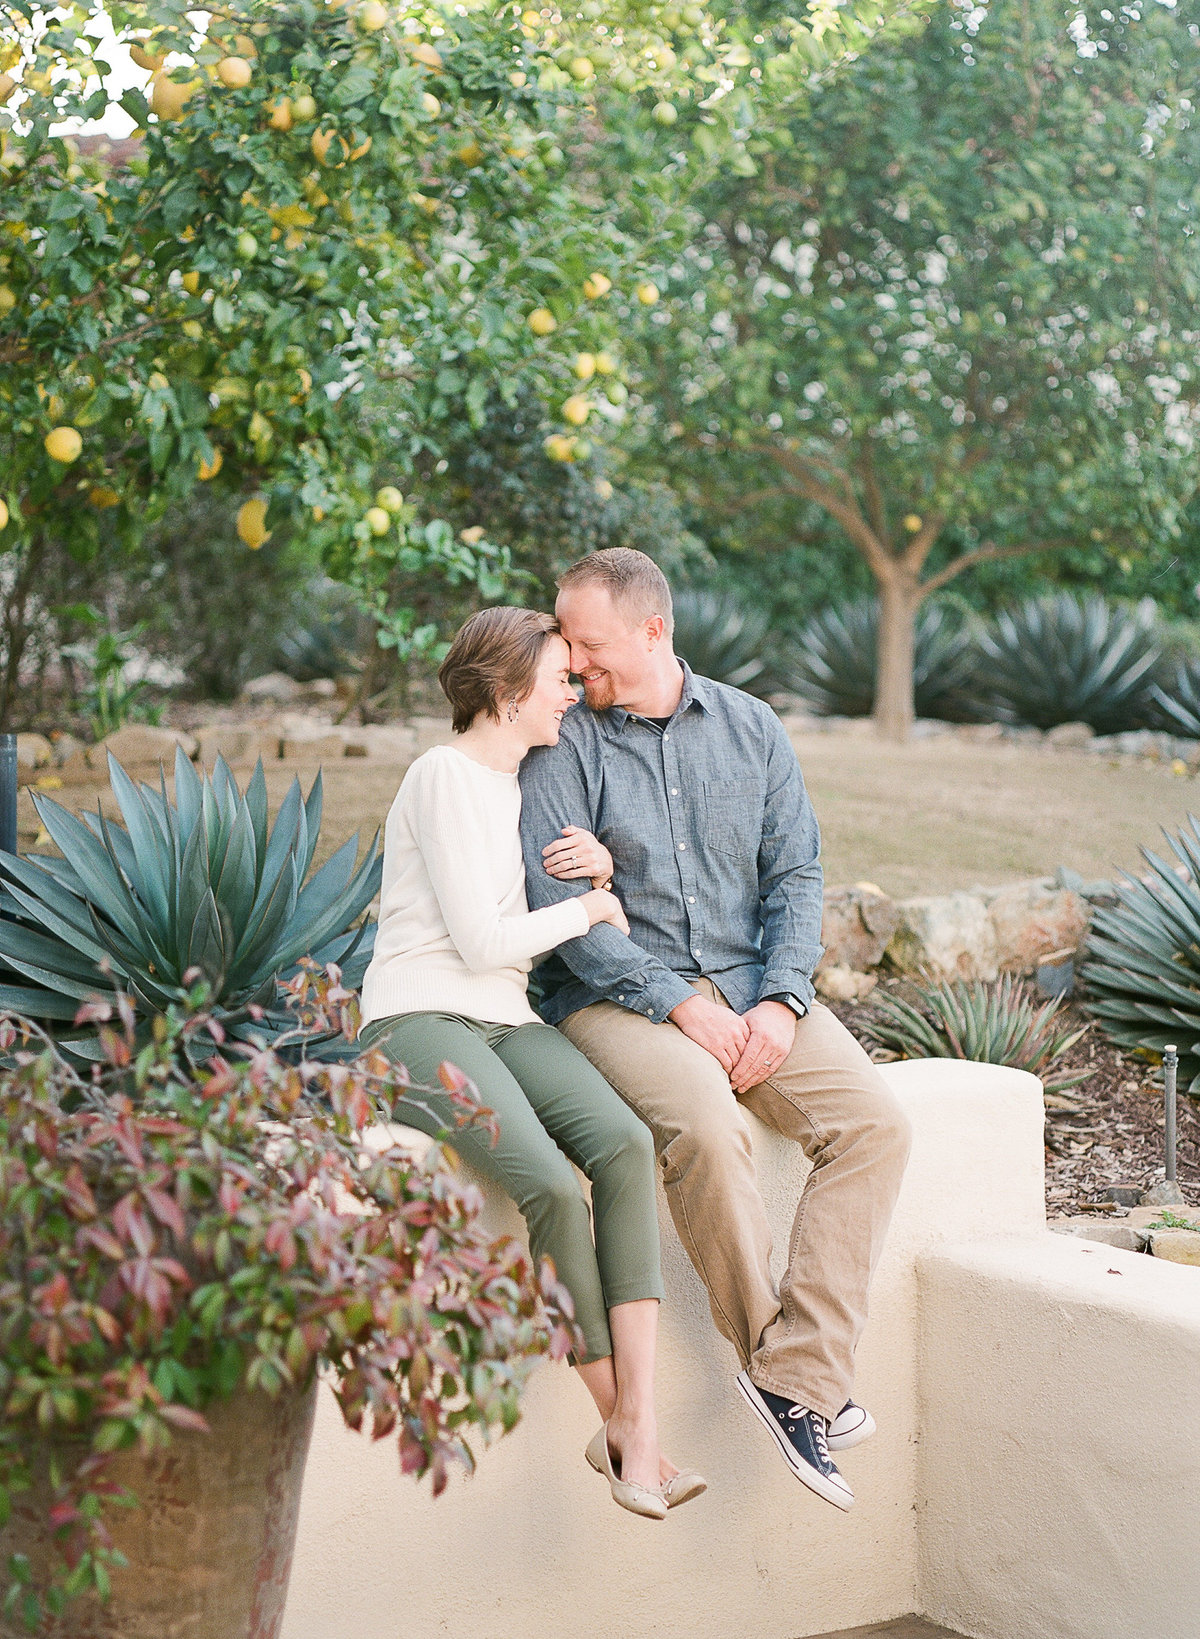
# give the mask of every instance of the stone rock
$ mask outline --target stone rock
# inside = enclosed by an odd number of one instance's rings
[[[89,750],[87,756],[93,771],[103,772],[107,767],[107,754],[111,753],[124,768],[164,763],[169,770],[174,765],[176,746],[182,746],[190,760],[195,754],[195,742],[191,734],[165,727],[130,723],[115,731]]]
[[[408,725],[381,725],[344,726],[341,730],[345,744],[345,755],[366,757],[383,762],[392,762],[406,767],[417,755],[417,735]]]
[[[1103,1197],[1125,1207],[1135,1207],[1141,1204],[1144,1193],[1142,1186],[1134,1185],[1118,1185],[1109,1185],[1101,1191]]]
[[[199,730],[196,737],[198,745],[197,760],[210,770],[219,754],[230,764],[254,763],[260,756],[265,760],[275,760],[278,755],[278,741],[264,736],[258,728],[235,725],[210,725]]]
[[[343,758],[345,751],[345,741],[339,731],[326,727],[315,732],[282,735],[279,741],[279,756],[285,759],[301,759],[307,761]]]
[[[877,974],[857,972],[844,964],[821,968],[816,974],[814,982],[817,993],[828,1000],[848,1003],[861,1001],[874,989],[878,982]]]
[[[88,749],[83,742],[71,735],[63,733],[54,742],[54,761],[59,773],[67,781],[89,777],[91,771],[88,759]]]
[[[957,737],[970,743],[993,743],[1004,737],[1004,728],[1000,723],[959,724],[955,730]]]
[[[1141,1231],[1148,1232],[1151,1226],[1162,1222],[1163,1206],[1143,1205],[1131,1209],[1124,1221]],[[1176,1217],[1192,1222],[1200,1231],[1200,1207],[1181,1205],[1176,1205],[1166,1208]]]
[[[897,903],[898,925],[884,952],[889,963],[899,972],[916,975],[926,973],[937,979],[996,979],[998,972],[996,932],[986,904],[980,895],[958,892],[945,896],[921,896]]]
[[[1080,749],[1088,748],[1095,737],[1095,732],[1089,724],[1081,722],[1068,722],[1059,724],[1046,731],[1045,742],[1057,748]]]
[[[1186,1203],[1180,1187],[1176,1181],[1169,1181],[1164,1178],[1148,1188],[1145,1192],[1143,1198],[1145,1205],[1160,1208],[1166,1207],[1173,1210],[1185,1207]]]
[[[889,942],[899,927],[900,916],[895,901],[869,884],[857,884],[850,888],[832,888],[825,891],[821,938],[826,950],[817,971],[838,967],[844,967],[862,973],[879,965]]]
[[[242,698],[248,702],[261,703],[290,704],[299,698],[302,692],[301,685],[288,675],[280,672],[272,672],[250,680],[242,688]]]
[[[36,777],[37,770],[48,766],[53,760],[53,748],[50,741],[43,735],[35,733],[18,733],[17,738],[17,758],[18,782],[24,784]]]
[[[318,678],[305,683],[300,686],[303,697],[316,701],[336,699],[338,692],[338,687],[336,681],[330,678]]]
[[[996,962],[1001,970],[1032,971],[1043,958],[1055,953],[1075,951],[1081,944],[1089,923],[1089,912],[1086,900],[1070,889],[1056,886],[1052,879],[1047,878],[1000,888],[983,895],[995,933]]]
[[[1155,1257],[1187,1265],[1200,1266],[1200,1232],[1183,1229],[1167,1229],[1153,1232],[1150,1237],[1150,1250]]]
[[[1083,1216],[1048,1219],[1047,1227],[1051,1232],[1097,1242],[1123,1250],[1139,1252],[1145,1249],[1146,1235],[1126,1222],[1115,1222]]]

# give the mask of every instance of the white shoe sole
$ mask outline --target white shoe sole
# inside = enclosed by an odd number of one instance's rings
[[[862,1408],[863,1420],[851,1429],[841,1434],[836,1434],[831,1431],[827,1434],[827,1445],[831,1451],[848,1450],[867,1440],[877,1432],[877,1425],[870,1412]]]
[[[849,1511],[854,1503],[853,1494],[845,1482],[831,1480],[800,1458],[786,1439],[769,1409],[760,1399],[752,1382],[744,1371],[736,1377],[736,1386],[751,1409],[766,1429],[795,1477],[804,1485],[824,1500],[844,1511]]]

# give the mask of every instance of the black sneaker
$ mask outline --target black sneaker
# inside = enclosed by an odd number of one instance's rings
[[[834,1420],[829,1424],[827,1432],[827,1445],[832,1452],[851,1448],[871,1437],[876,1431],[877,1426],[869,1411],[858,1405],[852,1399],[847,1402]]]
[[[854,1501],[853,1493],[828,1454],[826,1418],[780,1395],[756,1386],[743,1369],[736,1378],[737,1388],[768,1430],[795,1476],[818,1496],[844,1510],[850,1510]]]

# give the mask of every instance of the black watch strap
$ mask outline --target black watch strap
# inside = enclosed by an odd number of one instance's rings
[[[774,993],[761,999],[776,1002],[786,1006],[793,1012],[798,1019],[804,1018],[808,1012],[807,1004],[803,1003],[794,993]]]

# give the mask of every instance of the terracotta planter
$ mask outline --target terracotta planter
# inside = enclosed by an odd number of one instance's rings
[[[38,1630],[42,1639],[277,1639],[282,1623],[295,1537],[302,1481],[315,1412],[316,1382],[309,1389],[272,1400],[258,1393],[239,1394],[206,1410],[212,1434],[177,1434],[169,1448],[148,1459],[122,1452],[113,1464],[112,1477],[138,1495],[139,1507],[108,1509],[108,1522],[129,1567],[113,1573],[112,1597],[105,1605],[92,1598],[72,1601],[64,1615]],[[48,1544],[44,1528],[45,1494],[37,1488],[15,1500],[12,1519],[0,1536],[0,1566],[13,1551],[26,1552],[35,1568],[47,1564]],[[0,1623],[0,1639],[30,1639],[25,1627]]]

